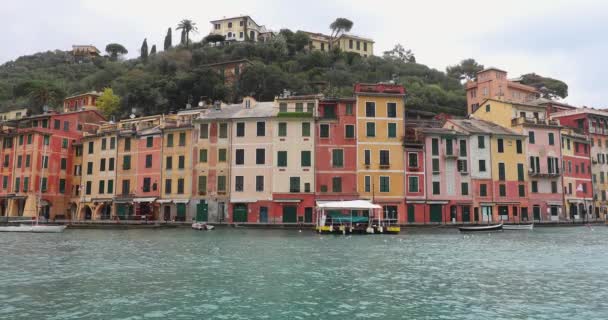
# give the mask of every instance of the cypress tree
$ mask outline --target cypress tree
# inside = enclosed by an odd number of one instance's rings
[[[148,54],[152,55],[156,54],[156,45],[153,45],[150,50],[150,53]]]
[[[144,39],[144,40],[141,47],[140,54],[141,59],[145,61],[148,57],[148,50],[147,39]]]
[[[170,28],[168,28],[167,33],[164,40],[164,49],[165,51],[172,47],[172,29]]]

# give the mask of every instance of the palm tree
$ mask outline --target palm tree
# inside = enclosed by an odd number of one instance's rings
[[[198,28],[196,27],[196,23],[189,19],[183,19],[178,25],[176,29],[177,30],[181,30],[185,33],[186,47],[190,46],[189,45],[189,33],[191,32],[196,33],[198,32]]]

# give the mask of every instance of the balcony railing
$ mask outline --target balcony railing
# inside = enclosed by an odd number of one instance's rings
[[[525,117],[516,117],[512,119],[512,125],[537,124],[536,125],[558,126],[559,124],[560,123],[556,120],[546,119],[535,118]]]
[[[529,171],[529,175],[530,177],[549,178],[561,176],[561,172],[553,172],[551,173],[547,172],[543,172]]]

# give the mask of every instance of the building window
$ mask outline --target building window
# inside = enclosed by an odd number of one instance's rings
[[[183,156],[178,156],[178,169],[184,169],[185,167],[185,156],[181,155]]]
[[[497,139],[497,145],[498,153],[504,153],[504,140],[502,139]]]
[[[503,163],[498,163],[498,167],[499,179],[501,181],[505,181],[505,175],[506,177],[505,168],[505,164]]]
[[[201,124],[200,123],[199,132],[199,138],[202,139],[208,139],[209,135],[209,124],[205,123]]]
[[[534,131],[530,131],[528,132],[529,138],[529,143],[531,144],[535,144],[535,133]]]
[[[202,163],[207,163],[208,159],[208,150],[206,149],[200,149],[199,152],[199,161]]]
[[[283,122],[280,122],[278,125],[278,136],[281,137],[286,137],[287,135],[287,123]]]
[[[131,138],[125,138],[124,143],[124,151],[130,151],[131,145]]]
[[[131,160],[131,156],[129,155],[125,155],[123,158],[123,169],[125,170],[129,170],[130,168]]]
[[[469,187],[468,183],[464,182],[462,183],[461,184],[461,195],[468,195],[469,193]]]
[[[557,183],[556,181],[552,181],[551,184],[551,192],[553,193],[557,193],[557,188],[558,190]]]
[[[300,177],[290,177],[290,192],[293,193],[299,193],[300,191]]]
[[[518,176],[518,181],[524,181],[524,165],[520,163],[517,164]]]
[[[91,140],[88,144],[88,154],[93,154],[94,152],[94,142],[92,141]]]
[[[172,193],[172,180],[170,179],[166,179],[165,182],[165,194],[169,194]]]
[[[418,154],[413,152],[409,153],[408,154],[408,164],[409,168],[418,168]]]
[[[433,195],[440,195],[440,182],[436,181],[435,181],[433,182],[432,183],[432,191]]]
[[[392,118],[396,118],[397,116],[396,105],[397,104],[393,102],[389,102],[388,104],[387,102],[387,117]]]
[[[311,113],[313,113],[313,111],[315,107],[315,103],[313,102],[308,102],[307,104],[307,108],[306,112]]]
[[[341,177],[333,177],[332,180],[332,192],[337,193],[342,192],[342,181]]]
[[[146,176],[143,180],[143,184],[142,189],[143,192],[150,192],[151,190],[151,178],[147,177]],[[124,190],[124,181],[123,182],[123,192]],[[129,180],[124,180],[126,181],[128,181]]]
[[[28,168],[30,167],[31,163],[31,155],[26,155],[25,162],[25,167]]]
[[[311,151],[301,151],[301,167],[310,167],[311,165]]]
[[[63,194],[65,193],[66,184],[66,180],[64,179],[60,179],[59,182],[59,192]]]
[[[504,184],[500,184],[499,187],[499,196],[504,197],[506,197],[506,185]]]
[[[332,152],[332,167],[335,168],[342,168],[344,165],[344,159],[343,150],[341,149],[333,149]]]
[[[380,192],[390,192],[390,177],[386,176],[380,176],[379,181],[380,179]]]
[[[432,170],[435,174],[436,173],[440,172],[439,165],[439,159],[435,158],[433,159],[432,160]]]
[[[100,194],[104,194],[105,192],[105,182],[104,180],[100,180],[98,184],[98,193]]]
[[[467,149],[466,140],[460,140],[459,153],[460,151],[460,157],[466,157],[467,155]]]
[[[366,117],[375,117],[375,102],[366,102]]]
[[[419,192],[419,178],[416,176],[409,176],[408,179],[408,191],[412,193],[416,193]]]
[[[219,126],[219,138],[225,139],[228,135],[228,124],[226,123],[220,123]],[[181,133],[180,135],[180,146],[181,144]],[[184,146],[185,144],[185,133],[184,135]]]
[[[245,123],[241,122],[240,122],[236,124],[236,136],[239,137],[244,137],[245,135]]]
[[[479,160],[479,172],[486,172],[486,161],[484,160]]]
[[[356,138],[355,137],[355,126],[353,125],[345,125],[345,138],[350,139]]]
[[[364,164],[367,166],[371,165],[371,150],[364,150]]]
[[[98,169],[102,172],[105,171],[106,167],[106,159],[104,158],[102,159],[100,159],[100,169]]]
[[[368,193],[371,192],[371,176],[364,176],[364,192]]]
[[[49,157],[47,156],[42,156],[42,168],[43,168],[47,169],[49,165]]]
[[[287,103],[283,102],[279,103],[279,112],[286,112],[288,111],[288,107]]]
[[[256,165],[265,164],[265,149],[256,149]]]
[[[347,115],[351,115],[355,114],[353,112],[353,104],[351,103],[347,103],[345,107],[345,114]]]
[[[87,175],[92,175],[93,173],[93,162],[88,162],[87,165]]]
[[[487,195],[487,185],[485,184],[480,184],[479,195],[479,196],[484,197],[488,196]]]
[[[169,133],[166,138],[167,138],[166,146],[169,147],[173,147],[174,145],[174,135],[173,133]]]
[[[264,190],[264,176],[256,176],[256,191],[259,192],[263,192]]]
[[[375,137],[375,123],[371,122],[368,122],[366,125],[366,136],[369,137]]]
[[[235,192],[243,192],[244,190],[244,177],[242,176],[235,176]]]
[[[109,194],[113,194],[113,180],[108,180],[107,187],[107,193]]]
[[[206,194],[207,188],[207,176],[199,176],[198,179],[198,190],[199,194]]]
[[[20,180],[21,182],[20,178],[17,178],[15,179],[14,192],[19,192],[20,186]]]
[[[303,122],[302,125],[302,137],[310,137],[310,133],[311,123],[309,122]]]
[[[295,106],[295,112],[300,112],[300,113],[304,111],[304,107],[303,103],[296,103]]]
[[[67,158],[61,158],[60,161],[60,170],[66,170],[67,168]],[[29,165],[30,164],[26,163],[26,167],[29,167]]]
[[[536,181],[532,181],[531,184],[531,192],[534,193],[538,193],[538,182]]]
[[[286,167],[287,165],[287,151],[278,151],[277,154],[277,166],[282,167]]]
[[[468,165],[467,160],[457,160],[457,168],[458,172],[462,172],[464,173],[468,172]]]
[[[389,160],[390,162],[390,154],[389,150],[380,150],[379,152],[380,166],[388,166],[390,165]]]
[[[218,162],[226,162],[227,160],[227,150],[224,148],[220,149],[218,149]]]
[[[151,168],[152,166],[152,155],[146,155],[145,162],[145,167],[147,168]]]
[[[61,144],[62,149],[67,149],[69,144],[68,139],[64,139],[66,138],[62,139],[62,146]]]
[[[388,123],[388,138],[395,138],[397,135],[397,124],[395,123]]]
[[[184,180],[183,178],[179,178],[177,181],[177,194],[183,194],[184,192]]]
[[[218,176],[217,179],[217,191],[220,192],[225,192],[226,190],[226,176]]]
[[[525,197],[525,186],[523,184],[519,184],[521,185],[518,185],[518,189],[519,197]]]
[[[437,138],[433,138],[432,141],[432,155],[434,156],[438,156],[439,154],[439,140]]]
[[[555,144],[554,141],[554,133],[548,133],[548,135],[549,145],[553,145]]]
[[[265,136],[265,122],[257,122],[256,127],[256,133],[258,137],[262,137]]]
[[[329,138],[329,124],[320,124],[320,128],[319,137],[322,138]]]
[[[244,163],[244,149],[236,149],[235,156],[235,164],[238,165],[243,165]]]
[[[148,148],[152,148],[153,146],[153,137],[147,137],[146,140],[146,147]]]
[[[85,191],[86,195],[90,195],[92,191],[92,183],[91,181],[87,181],[86,184]]]

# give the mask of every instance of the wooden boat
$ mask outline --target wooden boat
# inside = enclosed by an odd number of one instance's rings
[[[66,226],[62,225],[42,225],[34,224],[30,225],[22,224],[18,226],[0,226],[0,232],[18,232],[41,233],[60,233],[65,230]]]
[[[503,227],[504,230],[533,230],[534,224],[532,223],[528,224],[504,224]]]
[[[482,232],[495,231],[499,231],[503,229],[503,223],[496,225],[472,226],[469,226],[459,227],[460,232]]]
[[[199,230],[213,230],[214,228],[214,226],[206,224],[207,223],[205,223],[196,222],[192,224],[192,229]]]

